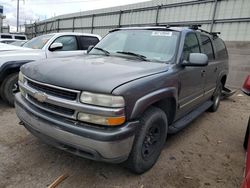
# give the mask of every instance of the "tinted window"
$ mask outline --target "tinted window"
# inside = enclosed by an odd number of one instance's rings
[[[99,41],[100,40],[96,37],[84,36],[80,36],[80,42],[83,50],[87,50],[89,46],[93,45],[94,47]]]
[[[1,35],[1,38],[10,39],[12,39],[12,36],[10,35]]]
[[[22,40],[26,40],[25,36],[15,36],[15,39]]]
[[[183,59],[188,61],[189,59],[189,54],[192,53],[200,53],[200,49],[198,40],[195,34],[188,34],[185,39],[184,46],[183,55]]]
[[[228,55],[225,44],[224,43],[218,36],[215,36],[213,39],[214,44],[216,53],[218,58],[222,58],[221,59],[229,57],[228,56]]]
[[[59,37],[52,43],[61,43],[63,44],[63,48],[56,51],[71,51],[78,50],[78,46],[77,41],[75,36],[61,36],[63,37]]]
[[[213,60],[214,58],[214,54],[211,41],[209,37],[205,35],[201,35],[201,38],[203,51],[208,57],[209,60]]]

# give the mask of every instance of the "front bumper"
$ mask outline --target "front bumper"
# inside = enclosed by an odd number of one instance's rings
[[[93,126],[86,124],[80,123],[48,113],[38,108],[33,106],[23,98],[19,92],[16,96],[16,101],[15,103],[17,116],[18,116],[20,120],[24,122],[24,126],[34,135],[46,142],[56,147],[74,154],[87,158],[94,160],[111,162],[114,163],[119,163],[125,161],[128,157],[132,147],[134,138],[135,130],[138,124],[138,121],[133,122],[129,122],[124,125],[120,127],[114,128],[97,128]]]

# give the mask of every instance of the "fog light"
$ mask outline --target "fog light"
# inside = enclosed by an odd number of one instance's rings
[[[125,116],[113,117],[108,117],[91,114],[83,113],[78,113],[78,120],[85,122],[96,124],[111,126],[115,126],[123,124],[125,121]]]

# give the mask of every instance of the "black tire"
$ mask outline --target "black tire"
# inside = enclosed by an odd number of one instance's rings
[[[134,173],[141,174],[145,172],[151,168],[156,162],[166,141],[168,126],[168,122],[166,114],[160,109],[155,107],[152,107],[146,111],[142,116],[140,120],[141,124],[138,128],[136,133],[132,150],[128,159],[126,162],[126,166]]]
[[[212,100],[213,104],[209,109],[210,112],[216,112],[218,109],[220,104],[222,91],[222,85],[220,82],[217,86],[217,87],[212,97]]]
[[[18,92],[19,91],[18,84],[18,73],[14,73],[6,77],[1,86],[0,90],[1,98],[11,106],[14,106],[14,94]]]

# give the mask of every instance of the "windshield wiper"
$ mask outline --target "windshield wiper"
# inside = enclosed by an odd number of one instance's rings
[[[96,47],[93,48],[100,51],[101,51],[105,53],[105,55],[109,56],[110,54],[110,52],[102,48]]]
[[[143,55],[131,52],[122,51],[118,51],[115,53],[118,53],[128,55],[134,56],[139,58],[144,61],[148,61],[147,57]]]

